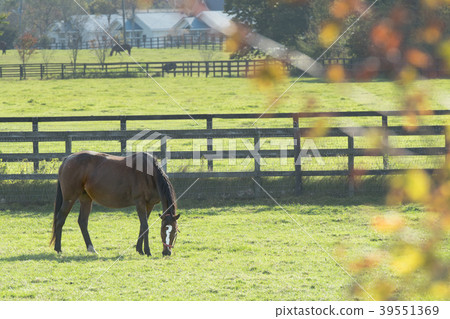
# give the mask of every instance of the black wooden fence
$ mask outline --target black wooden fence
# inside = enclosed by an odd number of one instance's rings
[[[141,62],[138,64],[131,62],[97,64],[99,63],[79,63],[75,65],[70,63],[64,63],[0,65],[0,78],[15,78],[19,79],[32,78],[57,78],[61,79],[72,78],[95,77],[103,78],[106,77],[144,77],[148,75],[156,77],[173,76],[188,76],[192,77],[196,76],[217,77],[245,77],[257,75],[258,70],[262,69],[265,65],[279,63],[274,60],[223,60],[221,61],[185,61],[163,62]]]
[[[223,50],[226,37],[222,35],[188,35],[176,36],[154,37],[147,37],[139,39],[130,39],[130,43],[132,47],[153,49],[178,48],[219,51]],[[92,41],[81,41],[78,45],[78,49],[94,49],[99,48],[112,47],[113,41],[109,41],[104,42]],[[67,43],[63,42],[61,43],[53,43],[48,47],[51,49],[66,50],[71,48]]]
[[[347,176],[349,180],[349,191],[353,192],[355,173],[355,158],[361,156],[377,156],[383,158],[383,167],[378,169],[368,169],[357,173],[366,176],[394,174],[404,173],[407,169],[391,169],[389,163],[389,156],[450,156],[449,136],[444,125],[420,126],[416,128],[404,126],[390,126],[387,120],[402,117],[401,111],[380,112],[344,112],[310,113],[248,114],[223,114],[195,115],[191,116],[199,123],[203,123],[204,127],[199,129],[182,129],[158,130],[159,137],[168,136],[173,140],[199,139],[207,140],[207,150],[199,152],[202,157],[214,156],[216,152],[213,148],[213,139],[253,139],[254,150],[223,151],[222,158],[254,158],[254,171],[215,171],[212,158],[208,160],[208,171],[190,172],[169,172],[169,176],[174,179],[193,178],[225,178],[229,177],[261,179],[263,177],[285,176],[295,177],[295,193],[301,193],[303,177],[316,176]],[[127,130],[127,124],[138,121],[166,121],[191,120],[189,115],[153,115],[151,116],[101,116],[79,117],[22,117],[0,118],[0,123],[30,123],[30,131],[14,131],[0,132],[0,143],[33,143],[33,153],[22,153],[0,152],[0,161],[7,162],[29,161],[34,163],[35,174],[0,174],[0,180],[16,180],[57,179],[57,174],[38,174],[40,162],[63,158],[72,152],[72,141],[120,141],[120,149],[111,154],[124,155],[128,140],[141,132],[137,130]],[[321,157],[347,157],[347,169],[305,170],[299,160],[302,153],[301,139],[310,135],[311,128],[302,126],[302,121],[317,117],[338,118],[363,118],[379,119],[379,125],[367,127],[329,127],[326,133],[318,133],[324,137],[347,137],[347,148],[323,148],[317,150]],[[383,145],[388,146],[390,137],[421,136],[440,136],[442,143],[440,147],[378,148],[355,148],[355,138],[364,137],[368,130],[378,132],[383,141]],[[45,123],[68,123],[77,121],[90,122],[116,122],[119,130],[95,131],[41,131],[39,125]],[[292,119],[291,127],[263,128],[214,129],[214,121],[256,119],[260,117],[262,122],[268,119]],[[292,170],[262,170],[256,158],[282,158],[281,154],[297,163]],[[260,149],[260,139],[281,138],[294,139],[294,146],[283,151]],[[188,150],[170,151],[170,159],[167,155],[166,144],[161,142],[161,150],[155,153],[159,158],[169,160],[193,159],[194,153]],[[65,153],[40,153],[39,144],[44,142],[65,142]],[[450,110],[442,110],[431,113],[438,116],[450,116]]]

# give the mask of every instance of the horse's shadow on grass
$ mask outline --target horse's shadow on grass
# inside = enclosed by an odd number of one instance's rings
[[[103,257],[98,255],[80,255],[76,256],[70,255],[72,256],[59,255],[55,253],[39,253],[37,254],[25,254],[7,257],[0,257],[0,262],[30,261],[56,261],[61,263],[70,262],[75,262],[98,261],[111,261],[120,258],[120,256],[107,257]]]

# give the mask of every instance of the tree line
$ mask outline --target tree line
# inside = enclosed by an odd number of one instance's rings
[[[329,44],[322,38],[328,34],[340,34],[345,30],[362,14],[363,10],[373,3],[372,0],[225,0],[225,10],[243,25],[269,38],[314,57],[318,57]],[[390,29],[398,29],[402,37],[401,42],[403,47],[420,46],[420,49],[433,54],[433,45],[427,45],[427,41],[422,41],[419,33],[428,33],[427,37],[433,37],[433,31],[439,33],[442,38],[449,37],[450,9],[448,5],[434,13],[423,9],[422,0],[383,0],[376,3],[327,53],[327,57],[345,57],[364,58],[374,53],[376,46],[371,39],[375,28],[383,20]],[[8,23],[0,25],[0,40],[12,48],[21,35],[26,32],[31,34],[38,40],[38,44],[47,41],[46,35],[54,21],[68,21],[71,16],[85,14],[73,0],[3,0],[0,4],[0,13],[4,14],[3,20]],[[122,12],[122,0],[79,0],[77,1],[88,13],[110,15]],[[124,7],[127,17],[133,19],[136,10],[169,8],[177,6],[177,0],[124,0]],[[190,0],[182,3],[194,4],[197,0]],[[339,20],[339,25],[333,24],[333,20]],[[244,55],[250,53],[244,50]]]

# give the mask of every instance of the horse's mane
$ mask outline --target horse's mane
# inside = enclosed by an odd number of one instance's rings
[[[153,162],[153,178],[156,184],[159,194],[160,192],[160,197],[165,198],[167,201],[168,212],[173,216],[175,216],[177,207],[176,204],[176,197],[174,189],[168,177],[159,163],[156,157],[150,154],[146,153],[142,153],[144,166],[144,172],[147,171],[145,166]],[[134,157],[134,164],[135,166],[136,157]]]

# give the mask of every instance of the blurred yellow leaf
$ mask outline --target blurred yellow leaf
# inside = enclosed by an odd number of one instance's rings
[[[438,282],[433,283],[430,289],[430,293],[433,299],[436,300],[448,300],[450,296],[450,292],[449,283],[440,281]]]
[[[324,118],[318,118],[320,119],[316,120],[312,128],[309,129],[305,135],[305,137],[309,137],[310,138],[326,136],[327,133],[329,129],[328,120]]]
[[[378,280],[369,288],[369,292],[373,298],[377,301],[383,301],[387,300],[392,299],[392,296],[395,291],[395,287],[392,283],[387,280]]]
[[[392,215],[378,216],[374,217],[372,220],[372,227],[379,232],[386,233],[392,233],[397,231],[403,228],[405,225],[404,219],[399,215],[397,214],[390,214]]]
[[[450,69],[450,40],[448,40],[441,42],[441,43],[438,50],[440,56],[442,57],[447,68]]]
[[[441,31],[439,27],[435,25],[433,25],[426,27],[423,31],[421,35],[422,39],[429,44],[433,44],[439,41],[441,37]]]
[[[417,73],[416,69],[410,66],[406,66],[400,71],[399,75],[399,79],[402,84],[408,84],[414,81],[417,77]]]
[[[431,182],[430,178],[428,174],[422,170],[410,170],[406,175],[405,179],[405,183],[404,187],[405,193],[410,200],[416,202],[426,202],[430,196]]]
[[[426,7],[427,6],[432,9],[436,9],[440,6],[445,4],[445,2],[449,3],[450,1],[448,0],[422,0],[422,1]]]
[[[413,272],[423,265],[425,261],[425,257],[419,249],[410,245],[408,245],[394,251],[393,255],[393,259],[391,263],[391,267],[394,272],[399,275],[405,275],[409,274]]]
[[[335,23],[331,22],[324,24],[320,32],[319,36],[319,40],[322,46],[324,47],[328,47],[338,38],[340,30],[340,27]]]
[[[244,44],[245,40],[243,34],[236,28],[234,28],[231,36],[227,37],[225,44],[225,51],[230,52],[235,52],[239,50]]]
[[[346,78],[345,71],[342,65],[338,65],[336,64],[328,67],[327,72],[327,77],[330,82],[335,82],[335,83],[339,82],[343,82],[345,79]]]
[[[381,129],[371,128],[365,134],[366,140],[367,138],[367,143],[369,148],[379,149],[383,149],[384,148],[382,136],[382,131]]]
[[[261,69],[257,70],[256,75],[252,78],[256,84],[260,91],[265,91],[273,88],[278,84],[287,78],[286,72],[281,63],[274,63],[272,64],[265,64]]]

